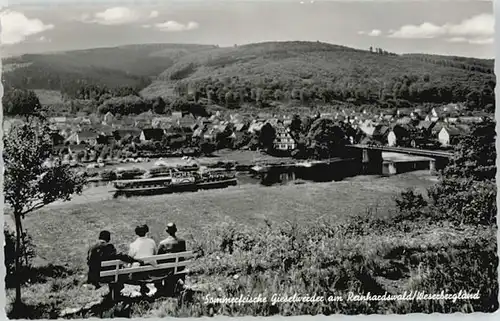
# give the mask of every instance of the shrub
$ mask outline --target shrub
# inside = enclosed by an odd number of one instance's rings
[[[15,233],[4,226],[4,256],[6,271],[6,275],[5,280],[7,288],[11,287],[15,285],[14,280],[16,276],[15,265],[15,260],[16,248],[15,250],[16,238]],[[30,236],[24,231],[21,238],[21,257],[22,271],[30,267],[31,260],[35,255],[35,248],[33,244]],[[24,274],[21,270],[19,274],[20,275]]]

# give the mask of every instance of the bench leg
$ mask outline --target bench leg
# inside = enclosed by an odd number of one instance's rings
[[[120,297],[120,293],[124,286],[120,283],[109,283],[109,288],[111,299],[114,303]]]

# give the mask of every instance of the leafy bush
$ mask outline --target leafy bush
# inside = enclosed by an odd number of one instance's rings
[[[495,177],[496,173],[495,122],[488,119],[484,122],[473,126],[470,134],[463,137],[455,149],[455,156],[443,171],[439,183],[429,189],[429,193],[436,216],[453,221],[460,224],[477,224],[492,225],[496,224],[496,215],[497,211],[496,198],[497,189]]]
[[[413,220],[417,219],[422,216],[422,212],[427,205],[427,202],[421,194],[416,194],[412,189],[408,189],[400,193],[399,197],[395,198],[396,206],[400,214],[395,218],[395,222],[399,222],[403,220]]]
[[[15,264],[16,246],[15,248],[16,241],[16,237],[14,232],[10,230],[6,227],[4,227],[4,257],[6,270],[6,274],[5,279],[7,289],[8,288],[13,286],[16,277]],[[35,248],[31,241],[31,237],[24,231],[21,238],[21,258],[22,269],[24,270],[30,267],[31,260],[35,255]],[[24,274],[21,270],[18,275]]]

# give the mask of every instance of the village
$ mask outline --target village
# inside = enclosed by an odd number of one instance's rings
[[[157,117],[151,113],[145,113],[135,117],[126,117],[116,116],[109,112],[102,117],[51,117],[50,123],[56,158],[60,158],[63,162],[72,164],[134,161],[146,157],[191,156],[201,154],[200,143],[213,144],[215,149],[217,141],[223,135],[227,143],[221,146],[236,149],[255,149],[248,145],[234,144],[245,136],[257,135],[265,124],[274,128],[273,149],[280,155],[291,156],[298,146],[298,138],[290,129],[294,115],[286,114],[259,113],[255,115],[242,115],[238,113],[222,113],[218,111],[209,117],[198,117],[180,112],[173,112],[168,117]],[[359,112],[342,110],[332,113],[313,113],[307,116],[311,121],[321,117],[344,123],[353,129],[349,138],[351,144],[370,144],[431,149],[450,149],[460,135],[467,134],[472,124],[481,122],[486,115],[467,112],[463,104],[448,104],[431,110],[427,115],[420,109],[403,108],[397,110],[395,114],[382,113],[374,114],[365,111]]]

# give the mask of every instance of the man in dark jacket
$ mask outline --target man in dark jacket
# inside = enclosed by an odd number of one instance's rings
[[[159,247],[157,253],[158,255],[162,254],[171,253],[177,253],[186,251],[186,244],[184,240],[176,236],[177,229],[174,223],[167,224],[166,232],[169,234],[167,238],[163,240],[159,243]]]
[[[109,278],[100,279],[100,272],[116,268],[114,266],[106,267],[101,267],[101,263],[104,261],[114,260],[118,259],[128,263],[138,262],[143,264],[143,261],[139,259],[135,259],[125,254],[118,253],[114,245],[110,243],[110,232],[105,230],[100,232],[98,242],[91,246],[88,252],[87,259],[88,269],[89,267],[88,274],[87,283],[94,285],[96,288],[100,288],[100,281],[105,281],[102,283],[106,283],[109,281],[113,281]]]
[[[177,229],[174,223],[167,224],[166,232],[168,233],[168,237],[159,243],[157,255],[172,253],[186,252],[186,241],[176,236]],[[168,279],[163,280],[155,283],[155,287],[161,292],[170,293],[181,290],[183,289],[185,278],[183,274],[179,277],[175,277],[171,279],[175,284],[170,283]],[[175,259],[167,259],[156,262],[159,264],[167,263],[171,263],[175,262]],[[171,268],[166,271],[166,274],[172,276],[174,273],[174,268]],[[185,258],[179,258],[179,261],[183,261]],[[181,271],[185,268],[178,268],[178,271]]]

